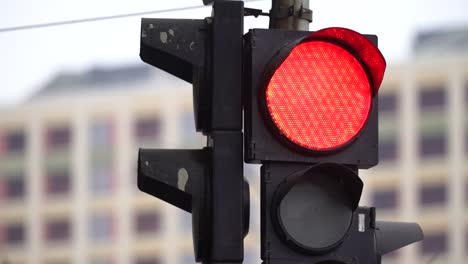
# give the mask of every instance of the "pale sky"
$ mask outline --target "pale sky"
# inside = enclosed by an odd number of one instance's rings
[[[141,63],[138,56],[139,48],[140,17],[128,18],[55,27],[0,33],[0,106],[10,105],[20,102],[43,85],[59,71],[84,71],[93,66],[116,66],[132,63]],[[310,31],[332,26],[347,27],[362,33],[377,34],[379,38],[379,47],[390,64],[397,62],[408,60],[411,53],[412,41],[416,32],[426,29],[456,26],[468,26],[468,0],[394,0],[390,1],[370,0],[310,0],[310,6],[314,13],[314,21],[310,27]],[[28,0],[2,0],[0,4],[0,28],[113,15],[190,6],[202,5],[202,0],[173,0],[169,1],[155,0],[79,0],[44,0],[40,1]],[[150,15],[144,17],[189,18],[203,18],[210,15],[210,6],[187,11]],[[261,28],[268,28],[268,18],[255,18],[246,18],[245,29],[256,27]],[[271,0],[246,3],[246,7],[258,8],[268,11],[271,5]]]

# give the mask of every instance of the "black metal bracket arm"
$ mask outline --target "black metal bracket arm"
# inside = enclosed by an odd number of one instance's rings
[[[154,66],[170,73],[192,84],[195,70],[201,70],[205,65],[205,53],[206,25],[205,20],[181,19],[163,19],[143,18],[141,24],[141,35],[140,56],[143,61]]]
[[[424,236],[423,232],[420,226],[416,223],[396,222],[376,221],[376,241],[377,252],[381,255],[383,255],[403,247],[419,241],[423,240]]]
[[[138,157],[138,188],[142,191],[169,203],[185,211],[192,213],[192,220],[194,243],[194,251],[197,259],[203,259],[207,257],[209,246],[206,241],[210,241],[211,233],[211,212],[210,208],[211,200],[211,188],[212,148],[207,148],[196,150],[186,150],[178,149],[174,150],[152,149],[140,149]]]
[[[174,150],[152,149],[140,149],[138,157],[138,188],[144,192],[161,199],[179,208],[188,212],[192,212],[192,200],[204,197],[192,197],[204,192],[205,183],[208,178],[209,172],[209,155],[211,151],[208,147],[200,150]]]
[[[257,18],[259,16],[270,16],[270,13],[263,12],[261,9],[245,8],[244,6],[244,16],[253,16]]]

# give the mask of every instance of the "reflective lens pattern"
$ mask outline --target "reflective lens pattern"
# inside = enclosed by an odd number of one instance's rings
[[[364,125],[369,115],[372,98],[369,80],[361,64],[351,53],[339,46],[325,41],[316,40],[303,42],[294,47],[289,55],[275,71],[266,89],[266,104],[271,118],[281,133],[292,142],[306,149],[319,151],[335,149],[347,143],[357,135]]]

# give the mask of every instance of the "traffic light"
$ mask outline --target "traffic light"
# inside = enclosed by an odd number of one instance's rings
[[[358,207],[363,185],[358,175],[358,169],[367,169],[378,164],[378,90],[383,79],[386,63],[377,46],[377,36],[363,35],[345,28],[328,28],[314,32],[289,31],[270,29],[253,29],[245,36],[244,51],[244,79],[245,95],[244,105],[245,161],[249,163],[261,163],[261,256],[265,263],[364,264],[380,263],[381,255],[422,239],[422,232],[418,224],[383,222],[376,221],[376,208]]]
[[[340,28],[331,28],[312,33],[308,32],[256,29],[251,30],[246,36],[245,109],[246,162],[281,161],[316,163],[328,161],[368,168],[378,163],[377,118],[377,92],[383,77],[386,62],[375,46],[377,40],[376,36],[364,36],[351,30]]]
[[[212,17],[201,20],[183,19],[142,19],[141,34],[140,56],[142,60],[173,75],[193,84],[195,121],[197,130],[207,136],[208,142],[206,148],[194,150],[168,150],[140,149],[138,157],[138,185],[139,189],[192,214],[193,237],[195,258],[198,262],[209,263],[241,263],[243,258],[243,240],[248,231],[249,207],[249,187],[243,176],[243,149],[241,89],[242,85],[243,2],[228,1],[214,3]]]
[[[377,36],[363,35],[345,28],[328,28],[314,32],[271,29],[252,29],[243,36],[243,15],[262,14],[261,10],[245,9],[242,1],[203,1],[207,3],[214,2],[212,16],[203,20],[165,19],[142,19],[140,57],[146,62],[193,84],[195,122],[197,130],[207,136],[207,147],[197,150],[160,150],[140,149],[138,165],[138,185],[141,190],[182,209],[192,213],[195,259],[204,263],[241,263],[243,259],[243,239],[248,231],[249,205],[249,185],[243,178],[243,162],[261,164],[261,257],[265,263],[358,264],[378,264],[382,255],[422,239],[422,231],[417,224],[376,221],[376,209],[372,207],[359,207],[363,184],[358,174],[359,170],[374,167],[378,162],[378,90],[383,79],[386,63],[377,46]]]

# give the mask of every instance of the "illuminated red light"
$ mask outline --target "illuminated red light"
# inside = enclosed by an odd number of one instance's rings
[[[336,41],[341,42],[348,46],[360,59],[362,63],[366,65],[370,76],[372,85],[375,93],[377,92],[383,79],[386,65],[385,59],[377,47],[368,39],[359,33],[349,29],[336,27],[333,27],[320,30],[309,35],[307,39],[312,38],[316,39],[321,38],[333,39]]]
[[[275,71],[266,88],[266,105],[271,118],[276,126],[287,139],[304,148],[317,151],[332,150],[345,144],[354,138],[364,126],[370,111],[372,99],[372,93],[369,78],[360,61],[346,49],[336,44],[320,40],[311,40],[302,42],[293,48],[289,55]]]

